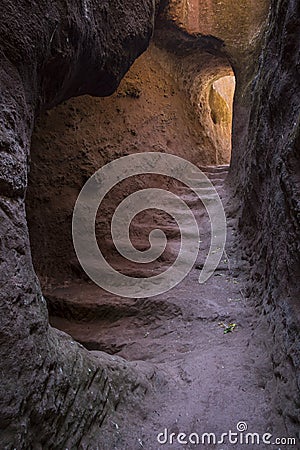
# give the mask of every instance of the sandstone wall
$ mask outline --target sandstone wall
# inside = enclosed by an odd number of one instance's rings
[[[244,244],[244,254],[250,261],[252,282],[249,287],[249,292],[255,300],[259,309],[268,316],[274,337],[273,359],[275,375],[273,390],[276,394],[278,408],[284,415],[289,429],[295,432],[299,431],[300,405],[299,393],[300,381],[300,359],[299,328],[300,310],[299,304],[300,292],[300,263],[299,259],[300,225],[300,211],[299,196],[300,192],[299,129],[300,80],[299,73],[299,58],[300,6],[298,1],[290,0],[273,1],[266,36],[258,70],[252,85],[250,123],[245,146],[237,147],[234,155],[232,175],[237,195],[241,202],[240,227]]]
[[[270,0],[261,0],[258,2],[254,0],[249,0],[241,2],[235,2],[231,0],[206,0],[202,1],[198,0],[176,0],[169,3],[165,8],[165,17],[186,31],[191,34],[200,34],[206,36],[212,36],[223,41],[227,52],[236,70],[241,69],[246,70],[245,64],[248,59],[249,70],[251,70],[251,64],[250,57],[251,53],[257,51],[257,47],[268,12]]]

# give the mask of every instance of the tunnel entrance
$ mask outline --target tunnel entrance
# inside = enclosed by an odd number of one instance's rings
[[[234,98],[236,86],[236,79],[229,61],[224,58],[219,58],[207,57],[203,60],[207,63],[199,68],[199,73],[193,74],[193,80],[190,91],[191,101],[195,108],[202,131],[202,135],[205,136],[204,144],[207,148],[211,148],[211,152],[214,156],[213,164],[221,165],[230,164],[232,145],[232,132],[234,109]]]
[[[72,99],[46,113],[37,121],[32,140],[31,167],[26,203],[34,266],[43,286],[83,276],[73,248],[71,230],[72,213],[76,199],[86,180],[98,169],[110,161],[126,154],[157,151],[174,154],[190,161],[197,166],[229,164],[231,151],[232,106],[235,82],[231,66],[225,57],[217,57],[204,53],[189,54],[180,58],[153,45],[137,60],[122,82],[117,92],[109,98],[93,98],[86,96]],[[105,221],[105,210],[101,219]],[[187,77],[190,81],[185,83]]]
[[[233,103],[236,83],[234,74],[228,75],[218,78],[210,84],[209,93],[209,103],[211,119],[213,123],[214,131],[217,136],[217,139],[223,147],[227,147],[231,151],[232,130],[233,112]]]

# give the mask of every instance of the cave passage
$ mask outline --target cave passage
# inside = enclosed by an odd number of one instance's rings
[[[231,65],[226,57],[212,55],[201,50],[179,56],[152,43],[149,48],[133,65],[122,81],[116,93],[107,98],[94,98],[85,96],[72,99],[42,115],[37,121],[32,139],[31,154],[31,166],[26,203],[33,262],[42,285],[62,283],[84,275],[74,253],[71,231],[71,222],[75,201],[84,184],[94,172],[107,163],[119,157],[140,152],[161,152],[170,153],[188,160],[199,167],[210,165],[229,165],[231,156],[233,102],[235,87],[235,79]],[[115,253],[108,226],[113,208],[130,187],[125,184],[111,195],[110,201],[103,204],[97,218],[98,239],[107,255]],[[137,188],[153,186],[164,188],[169,182],[157,178],[148,185],[146,181],[141,180],[136,183]],[[137,228],[136,235],[141,235],[141,231]],[[148,240],[146,230],[144,239]],[[186,76],[189,81],[184,83]]]
[[[299,166],[299,2],[292,0],[221,0],[136,0],[31,2],[4,0],[0,3],[0,413],[0,447],[4,449],[157,450],[162,443],[175,450],[197,444],[208,450],[220,444],[225,449],[248,444],[248,448],[299,448],[299,354],[299,239],[300,233]],[[99,278],[96,285],[83,270],[77,254]]]
[[[172,290],[152,298],[131,299],[109,293],[92,283],[83,272],[72,247],[71,220],[75,200],[83,184],[100,166],[121,156],[147,150],[169,152],[188,159],[202,169],[226,205],[229,195],[226,182],[230,164],[235,77],[228,60],[205,55],[200,72],[191,64],[195,59],[182,61],[178,73],[193,73],[188,89],[170,75],[169,69],[173,56],[153,45],[133,66],[114,95],[106,100],[83,97],[71,100],[49,112],[39,119],[33,136],[31,174],[27,199],[27,210],[33,259],[47,301],[51,326],[66,332],[90,351],[102,351],[132,362],[143,362],[156,367],[168,374],[174,385],[160,393],[159,400],[148,401],[146,409],[150,411],[153,406],[159,413],[141,425],[145,429],[160,430],[161,426],[171,429],[175,422],[183,430],[188,428],[192,419],[197,426],[206,426],[209,431],[217,423],[218,429],[229,430],[243,419],[245,411],[250,412],[252,430],[262,434],[269,426],[270,417],[281,426],[265,389],[271,375],[271,363],[260,344],[262,332],[264,343],[272,338],[259,324],[255,309],[247,303],[245,289],[246,278],[232,248],[236,232],[233,220],[228,219],[226,248],[216,271],[206,284],[199,285],[198,279],[210,247],[211,233],[209,218],[203,204],[190,189],[163,177],[139,177],[128,180],[115,187],[98,211],[96,226],[98,245],[109,263],[121,273],[141,278],[161,273],[175,261],[180,245],[180,231],[174,220],[162,211],[152,209],[135,217],[130,234],[133,245],[140,250],[149,248],[149,233],[156,227],[165,232],[169,242],[164,252],[153,264],[137,265],[119,256],[111,237],[110,225],[113,212],[124,197],[139,189],[152,187],[171,190],[192,209],[200,230],[199,254],[190,274]],[[135,446],[134,438],[123,430],[123,436]],[[212,191],[205,193],[208,202]],[[199,418],[199,401],[203,406]]]
[[[231,150],[233,114],[233,107],[235,87],[236,83],[235,77],[233,74],[220,77],[211,83],[209,93],[209,102],[211,118],[215,126],[219,126],[218,134],[220,135],[220,140],[225,141],[225,145]]]

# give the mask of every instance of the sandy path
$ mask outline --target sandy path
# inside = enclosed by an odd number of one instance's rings
[[[154,367],[157,378],[162,382],[157,384],[156,393],[146,396],[146,401],[130,412],[121,407],[115,420],[108,420],[106,428],[114,438],[107,446],[108,450],[113,449],[132,450],[144,448],[149,450],[163,448],[170,449],[191,448],[244,449],[279,449],[281,445],[231,444],[225,439],[224,443],[217,445],[200,445],[169,443],[163,446],[158,443],[156,435],[168,428],[168,434],[215,433],[217,438],[230,430],[236,433],[238,422],[247,422],[249,433],[270,433],[277,437],[285,436],[282,420],[273,410],[270,390],[272,378],[272,368],[268,350],[271,344],[271,337],[263,319],[259,318],[253,306],[248,304],[244,291],[245,273],[235,259],[232,245],[234,236],[233,221],[228,221],[227,251],[214,275],[203,286],[198,283],[199,271],[210,244],[210,226],[207,216],[186,190],[181,189],[181,195],[194,210],[200,226],[201,240],[199,259],[194,268],[181,284],[169,292],[151,299],[133,300],[112,297],[91,284],[73,284],[52,290],[47,295],[57,307],[57,312],[63,307],[69,319],[58,317],[59,312],[50,319],[53,325],[69,333],[91,350],[103,350],[131,361],[143,361]],[[227,175],[227,167],[206,169],[207,175],[211,178],[224,202],[227,196],[224,181]],[[225,333],[221,324],[235,323],[236,327],[233,332]]]

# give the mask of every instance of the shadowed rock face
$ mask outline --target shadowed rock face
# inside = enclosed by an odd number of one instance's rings
[[[121,1],[107,2],[100,2],[88,0],[82,0],[71,4],[59,2],[31,2],[19,1],[17,7],[8,1],[1,4],[1,22],[2,51],[12,64],[19,69],[22,77],[26,82],[26,88],[31,88],[33,97],[39,97],[39,104],[46,105],[57,103],[69,97],[88,93],[94,95],[109,95],[115,90],[120,80],[137,56],[147,47],[152,31],[155,1],[143,0],[139,2],[128,1],[125,7]]]
[[[46,2],[8,1],[1,2],[0,48],[0,208],[1,257],[0,262],[0,330],[1,353],[0,410],[1,448],[32,448],[38,434],[41,448],[75,448],[93,435],[94,429],[98,430],[106,414],[115,406],[124,378],[136,379],[136,375],[130,368],[107,360],[105,355],[99,358],[90,355],[65,335],[61,335],[49,328],[46,305],[32,267],[24,203],[27,181],[31,135],[36,111],[52,106],[67,98],[85,93],[104,96],[112,93],[132,62],[148,45],[152,32],[156,4],[152,0],[106,1],[101,2],[86,0],[71,2]],[[109,371],[115,365],[113,377]]]
[[[252,105],[250,116],[250,123],[245,147],[239,149],[234,156],[232,174],[237,194],[242,201],[240,227],[244,241],[244,252],[251,263],[252,282],[249,288],[259,307],[268,317],[273,331],[274,339],[273,361],[275,373],[274,391],[276,392],[277,406],[286,418],[288,427],[299,433],[299,410],[300,362],[299,327],[300,311],[299,301],[300,295],[300,263],[299,259],[300,225],[300,213],[299,196],[300,192],[299,129],[300,98],[299,69],[299,46],[300,18],[299,1],[272,1],[269,23],[257,74],[253,82]]]

